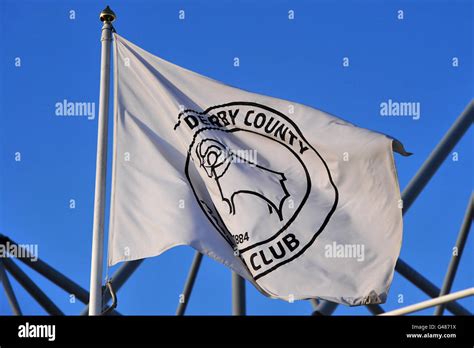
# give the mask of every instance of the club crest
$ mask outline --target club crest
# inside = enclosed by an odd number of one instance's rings
[[[174,130],[189,143],[184,171],[196,198],[203,212],[223,238],[227,241],[240,257],[256,280],[270,273],[301,256],[313,243],[329,222],[337,206],[338,192],[327,164],[315,148],[311,146],[291,119],[280,112],[264,105],[250,102],[234,102],[211,107],[204,111],[185,110],[179,114]]]

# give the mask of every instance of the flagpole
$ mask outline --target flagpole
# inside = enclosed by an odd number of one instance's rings
[[[103,23],[101,38],[102,45],[101,50],[100,94],[99,101],[98,130],[95,189],[93,229],[90,287],[89,308],[89,315],[100,315],[102,311],[102,279],[103,269],[104,239],[105,199],[106,181],[108,125],[108,114],[110,75],[110,52],[112,37],[112,23],[116,17],[115,13],[107,6],[100,14],[100,19]]]

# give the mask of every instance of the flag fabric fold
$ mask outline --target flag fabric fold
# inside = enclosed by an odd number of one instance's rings
[[[114,33],[114,70],[115,92],[113,169],[108,254],[108,264],[155,256],[177,245],[188,245],[222,263],[250,281],[265,295],[286,300],[319,298],[350,305],[385,302],[401,246],[402,232],[401,198],[392,150],[403,149],[401,144],[385,135],[357,127],[322,111],[293,102],[252,93],[226,85],[173,64],[151,54]]]

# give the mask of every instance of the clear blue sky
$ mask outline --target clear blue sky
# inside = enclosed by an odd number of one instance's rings
[[[108,1],[118,16],[115,26],[118,33],[147,50],[169,61],[226,83],[259,93],[296,101],[327,111],[360,126],[389,134],[401,140],[414,155],[410,157],[395,156],[402,190],[474,94],[473,53],[473,1],[344,1],[335,3],[330,1]],[[0,232],[20,243],[38,243],[40,257],[87,289],[89,285],[97,122],[83,117],[56,117],[55,104],[63,101],[94,102],[98,105],[100,58],[100,30],[99,13],[108,3],[99,1],[44,1],[0,0]],[[454,149],[458,156],[457,162],[450,156],[405,216],[402,258],[440,287],[472,189],[473,167],[473,132],[472,128]],[[127,314],[174,314],[194,251],[187,247],[178,247],[145,262],[118,294],[120,312]],[[188,314],[231,314],[231,275],[223,265],[205,257],[188,308]],[[310,314],[310,302],[300,301],[291,304],[266,298],[247,285],[248,314]],[[427,299],[426,295],[396,273],[385,308],[389,310]],[[80,302],[69,304],[69,295],[26,267],[20,264],[66,314],[77,314],[84,308]],[[380,117],[380,103],[389,100],[421,103],[421,117],[417,120],[407,117]],[[474,284],[474,238],[471,234],[452,290],[460,290]],[[28,314],[44,314],[43,310],[13,281],[22,310]],[[353,315],[368,314],[367,309],[338,306],[337,314]],[[2,289],[0,293],[0,315],[11,314]],[[474,299],[464,299],[461,303],[474,312]],[[288,10],[295,10],[295,20],[288,20]],[[350,67],[342,67],[343,56],[349,58]],[[233,67],[234,56],[240,58],[240,68]],[[397,10],[404,10],[404,20],[397,19]],[[459,67],[452,67],[453,56],[459,58]],[[178,20],[179,10],[185,10],[185,20]],[[21,152],[21,162],[15,162],[15,152]],[[70,198],[76,201],[75,209],[69,209]],[[397,303],[399,293],[404,295],[404,304]],[[21,58],[21,67],[15,67],[15,57]],[[75,19],[70,20],[70,10],[75,11]],[[432,308],[421,313],[431,314]]]

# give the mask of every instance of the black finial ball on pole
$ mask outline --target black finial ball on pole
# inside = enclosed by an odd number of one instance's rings
[[[102,22],[113,22],[116,18],[116,14],[111,10],[109,6],[108,6],[100,13],[100,17],[99,17]]]

